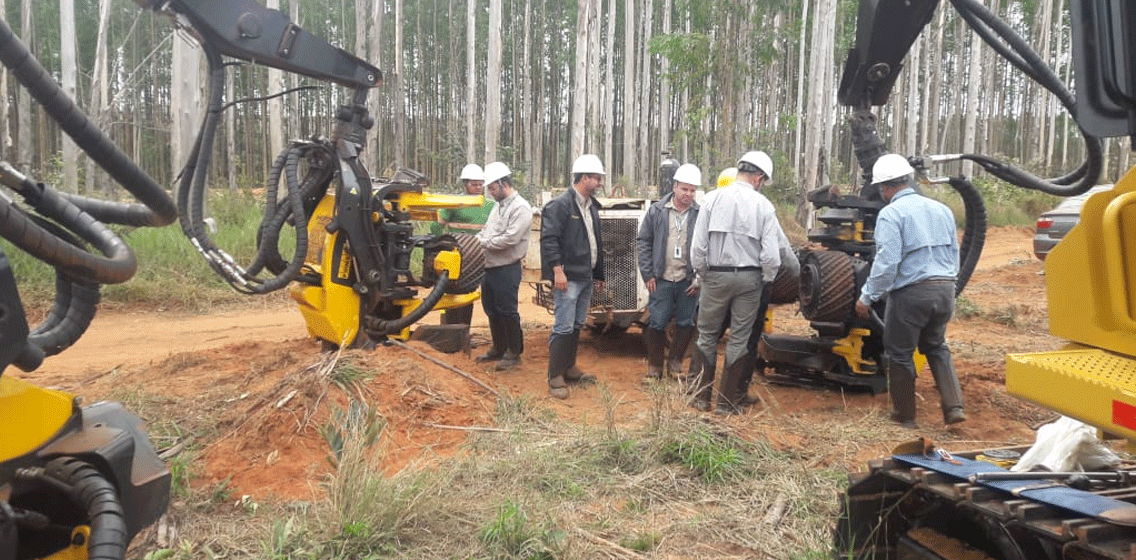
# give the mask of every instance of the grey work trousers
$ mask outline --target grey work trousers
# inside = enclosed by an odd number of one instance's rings
[[[725,365],[729,366],[747,352],[747,344],[753,328],[761,298],[762,278],[760,270],[724,271],[707,271],[704,275],[700,292],[697,325],[699,330],[697,348],[709,363],[716,363],[718,342],[722,334],[723,324],[726,314],[730,314],[730,335],[726,350]]]
[[[914,378],[917,374],[914,367],[913,354],[917,348],[926,357],[933,377],[940,393],[942,410],[946,412],[950,408],[963,406],[960,384],[953,366],[950,349],[945,340],[947,326],[953,314],[955,301],[955,282],[945,280],[918,283],[889,292],[885,316],[885,330],[883,338],[885,353],[894,366],[899,366],[903,372],[889,372],[889,375],[904,375]]]

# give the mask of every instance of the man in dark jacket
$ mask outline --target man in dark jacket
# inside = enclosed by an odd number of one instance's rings
[[[694,193],[701,184],[701,173],[697,166],[685,163],[675,171],[673,192],[651,205],[636,238],[639,271],[650,294],[648,303],[649,323],[643,334],[647,351],[648,369],[645,377],[647,381],[661,379],[666,342],[666,328],[673,315],[675,322],[675,334],[667,367],[673,377],[680,375],[682,359],[696,331],[693,325],[698,289],[690,259],[690,246],[699,207],[694,200]]]
[[[567,382],[579,382],[586,376],[575,364],[580,331],[585,324],[594,288],[602,290],[604,278],[602,244],[598,206],[593,194],[603,185],[605,173],[598,156],[586,154],[576,159],[572,167],[573,187],[544,206],[541,212],[541,249],[542,277],[553,284],[554,308],[554,324],[550,337],[548,373],[550,396],[564,400],[569,396]]]

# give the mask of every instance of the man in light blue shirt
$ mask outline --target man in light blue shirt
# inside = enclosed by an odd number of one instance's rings
[[[916,415],[914,352],[917,348],[926,357],[940,394],[944,423],[951,424],[965,421],[961,389],[952,363],[950,350],[945,341],[946,327],[954,311],[955,280],[958,272],[959,250],[954,215],[945,205],[917,193],[914,188],[914,170],[902,155],[890,154],[879,157],[873,167],[873,184],[878,186],[883,200],[888,203],[879,213],[874,231],[876,251],[869,277],[862,288],[855,312],[862,317],[867,317],[871,306],[886,297],[885,325],[883,339],[890,394],[894,410],[891,418],[905,427],[914,428]]]

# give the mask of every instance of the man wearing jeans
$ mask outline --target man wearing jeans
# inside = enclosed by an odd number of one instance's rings
[[[650,206],[637,235],[636,242],[639,271],[650,294],[648,303],[649,323],[643,333],[647,352],[648,369],[644,380],[649,381],[661,379],[663,374],[664,356],[667,340],[666,329],[673,316],[675,322],[674,337],[667,367],[671,376],[681,376],[681,364],[689,344],[696,331],[693,324],[697,300],[698,289],[690,259],[691,238],[700,207],[694,200],[694,194],[702,182],[700,169],[692,164],[684,164],[675,170],[673,191]]]
[[[742,384],[745,374],[753,369],[747,346],[760,303],[763,283],[773,282],[780,263],[777,231],[779,227],[773,206],[757,189],[771,177],[772,161],[766,153],[758,151],[745,153],[739,160],[737,179],[728,186],[710,192],[703,201],[694,230],[691,251],[692,264],[702,282],[697,323],[699,331],[697,349],[693,357],[701,363],[701,372],[694,381],[694,407],[704,411],[711,411],[717,353],[716,348],[726,313],[730,314],[730,334],[717,400],[717,413],[738,414],[745,404]]]
[[[878,186],[881,197],[887,205],[879,212],[874,233],[876,252],[869,277],[863,286],[855,311],[862,317],[867,317],[872,304],[887,296],[883,340],[889,391],[893,406],[892,420],[907,428],[916,428],[915,371],[912,353],[917,349],[924,354],[939,392],[944,422],[950,424],[966,421],[961,389],[945,339],[946,327],[954,311],[955,282],[959,265],[959,249],[954,216],[947,206],[915,192],[914,170],[903,155],[886,154],[874,162],[872,184]]]
[[[488,318],[493,345],[487,353],[476,358],[477,362],[497,361],[495,369],[499,371],[510,369],[520,364],[520,357],[523,351],[523,335],[518,308],[518,291],[522,273],[521,259],[526,255],[533,211],[527,201],[514,189],[509,168],[503,162],[492,162],[485,167],[485,190],[496,202],[483,229],[478,233],[477,238],[484,250],[485,258],[485,272],[481,286],[483,308]]]
[[[548,373],[550,394],[553,398],[566,399],[569,395],[567,383],[582,381],[586,375],[575,365],[580,332],[586,321],[594,288],[602,289],[604,279],[602,245],[598,207],[594,194],[603,184],[605,173],[598,156],[585,154],[576,159],[572,167],[573,187],[545,205],[541,213],[541,249],[542,277],[553,283],[554,311],[554,325],[550,336]]]

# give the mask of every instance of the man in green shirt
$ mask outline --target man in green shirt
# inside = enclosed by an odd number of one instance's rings
[[[438,211],[438,221],[431,226],[431,232],[437,235],[443,233],[477,235],[482,229],[488,219],[494,204],[494,197],[485,197],[482,207],[442,209]],[[479,165],[471,163],[463,168],[459,178],[462,182],[465,195],[482,196],[484,188],[484,171]],[[443,311],[442,320],[443,324],[469,324],[472,318],[473,304],[466,306],[454,308]]]
[[[438,211],[438,223],[431,229],[435,234],[446,233],[464,233],[476,236],[481,230],[488,218],[494,203],[492,197],[486,197],[482,206],[475,208],[462,208],[442,209]],[[463,184],[465,194],[475,196],[483,196],[484,176],[482,168],[476,164],[471,163],[465,166],[462,170],[460,178]]]

